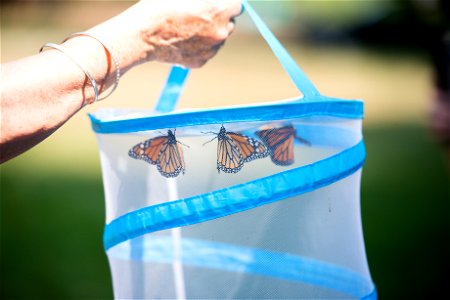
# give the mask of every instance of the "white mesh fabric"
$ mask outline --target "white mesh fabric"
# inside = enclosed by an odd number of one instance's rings
[[[344,293],[312,284],[264,274],[265,270],[227,270],[226,264],[220,267],[216,265],[206,266],[195,261],[211,254],[211,248],[199,246],[196,258],[184,258],[180,244],[184,241],[210,245],[229,245],[231,249],[252,249],[266,253],[285,253],[289,255],[305,257],[343,267],[352,271],[371,282],[365,254],[360,215],[359,196],[361,171],[356,172],[337,182],[307,193],[220,218],[184,227],[153,232],[124,242],[110,249],[108,255],[113,278],[115,298],[168,299],[182,298],[193,299],[334,299],[350,298]],[[98,134],[104,182],[108,223],[124,214],[145,207],[174,200],[174,189],[179,198],[185,198],[213,191],[313,163],[338,153],[361,141],[361,121],[327,117],[311,117],[295,120],[270,122],[270,126],[281,126],[287,122],[296,126],[298,135],[310,141],[312,146],[295,143],[295,164],[288,166],[276,166],[269,157],[246,163],[241,171],[235,174],[218,173],[216,168],[217,150],[217,140],[202,145],[215,136],[200,133],[209,131],[218,132],[221,124],[176,128],[176,139],[189,146],[183,148],[186,165],[186,174],[173,179],[163,178],[154,165],[128,157],[128,152],[131,147],[144,140],[165,133],[168,129],[130,134]],[[269,122],[245,122],[247,123],[224,124],[228,131],[243,132],[250,135]],[[162,240],[172,242],[169,250],[156,250],[150,247]],[[272,263],[283,263],[283,256],[276,257]],[[268,269],[271,263],[269,256]]]

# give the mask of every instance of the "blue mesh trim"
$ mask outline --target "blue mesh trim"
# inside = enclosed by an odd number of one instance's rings
[[[232,214],[308,192],[312,191],[337,181],[353,173],[363,165],[365,157],[365,149],[363,141],[356,145],[332,156],[314,163],[244,183],[207,193],[187,198],[141,208],[121,216],[105,226],[104,237],[104,246],[106,250],[120,243],[147,233],[199,223]]]
[[[153,115],[144,117],[112,120],[97,118],[95,114],[89,114],[92,123],[92,127],[95,132],[104,134],[113,133],[127,133],[168,128],[176,128],[180,127],[210,124],[225,124],[237,122],[265,121],[278,120],[288,120],[316,116],[325,116],[354,119],[361,119],[363,116],[363,102],[356,100],[343,100],[321,97],[316,97],[315,102],[303,102],[295,101],[284,103],[270,104],[266,104],[255,106],[248,106],[232,107],[216,109],[208,109],[185,112],[177,112],[160,115]]]
[[[174,245],[172,236],[147,236],[143,239],[137,256],[133,254],[131,243],[124,243],[108,251],[108,256],[120,259],[159,263],[173,263],[176,259],[185,265],[241,273],[247,273],[309,284],[337,291],[358,299],[371,300],[376,300],[376,293],[373,283],[367,278],[347,268],[312,258],[285,253],[202,240],[187,238],[182,238],[180,242],[180,257],[174,257]]]
[[[363,300],[377,300],[378,298],[376,287],[373,283],[373,288],[372,292],[368,295],[360,299]]]

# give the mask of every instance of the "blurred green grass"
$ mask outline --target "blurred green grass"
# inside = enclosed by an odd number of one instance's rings
[[[35,169],[26,174],[13,171],[15,165],[11,164],[7,167],[2,167],[1,186],[1,291],[0,295],[2,299],[91,299],[112,298],[112,287],[106,258],[102,246],[102,233],[104,218],[103,194],[100,175],[95,179],[73,176],[62,173],[41,172]]]
[[[368,126],[364,131],[367,150],[367,160],[363,171],[361,196],[363,225],[370,270],[379,293],[379,299],[438,299],[447,292],[450,262],[448,254],[450,250],[450,183],[448,165],[445,153],[432,139],[424,126],[417,124],[391,124],[393,125]]]
[[[448,282],[450,227],[449,175],[446,166],[444,153],[431,139],[423,126],[416,124],[393,124],[367,127],[364,132],[368,155],[362,178],[362,212],[367,254],[372,275],[379,291],[380,299],[429,299],[444,293]],[[1,299],[95,299],[112,298],[112,288],[106,257],[102,249],[102,234],[104,218],[103,192],[98,164],[92,167],[91,176],[86,178],[80,174],[33,168],[26,170],[19,160],[1,166]]]

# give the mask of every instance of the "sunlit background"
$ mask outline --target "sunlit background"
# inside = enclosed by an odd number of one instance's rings
[[[440,145],[430,129],[429,114],[435,94],[435,69],[431,61],[430,46],[444,23],[439,1],[255,1],[255,7],[323,94],[348,99],[363,99],[365,103],[364,133],[368,154],[362,181],[362,216],[369,265],[381,299],[427,298],[447,292],[449,283],[450,201],[448,149]],[[122,78],[118,88],[109,99],[86,108],[40,145],[1,166],[1,272],[0,297],[11,299],[86,299],[112,298],[112,288],[107,260],[102,247],[104,216],[103,190],[96,141],[86,114],[102,107],[153,107],[162,87],[170,66],[149,62],[132,70]],[[277,100],[299,96],[298,92],[262,39],[257,34],[245,14],[237,20],[237,29],[216,58],[203,68],[192,72],[180,103],[181,108],[215,107]],[[133,4],[129,1],[3,1],[1,8],[1,63],[36,54],[43,43],[60,41],[71,33],[84,30],[111,17]]]

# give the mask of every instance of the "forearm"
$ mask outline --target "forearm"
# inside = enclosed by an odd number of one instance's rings
[[[1,132],[0,149],[2,162],[19,154],[43,140],[63,124],[86,104],[92,102],[94,98],[94,89],[84,73],[72,60],[63,53],[57,50],[49,48],[43,52],[21,60],[9,63],[3,64],[1,70]],[[81,36],[72,39],[63,44],[64,49],[88,70],[98,84],[100,91],[105,90],[116,81],[116,69],[109,52],[105,50],[99,42],[89,37]],[[122,74],[132,66],[140,61],[141,54],[137,51],[123,51],[120,44],[108,46],[119,63]],[[101,41],[106,32],[114,32],[114,27],[119,25],[117,21],[110,21],[95,27],[95,32]]]
[[[117,60],[122,74],[137,64],[153,60],[192,67],[200,67],[215,54],[233,29],[234,24],[230,19],[239,14],[241,8],[239,0],[218,1],[208,0],[197,1],[177,0],[152,0],[139,2],[117,16],[86,31],[96,37],[78,36],[70,39],[62,44],[63,49],[88,71],[98,85],[100,91],[104,91],[116,81],[116,68],[111,55]],[[43,140],[63,124],[86,104],[93,102],[95,96],[94,89],[82,69],[63,52],[50,48],[39,54],[17,61],[1,65],[1,122],[0,157],[1,163],[23,152]]]
[[[14,62],[2,65],[1,73],[2,77],[1,92],[1,138],[0,142],[1,160],[4,161],[28,149],[49,135],[60,126],[72,115],[81,108],[84,101],[92,97],[93,93],[85,82],[84,73],[61,53],[50,51],[40,55],[36,55]]]

